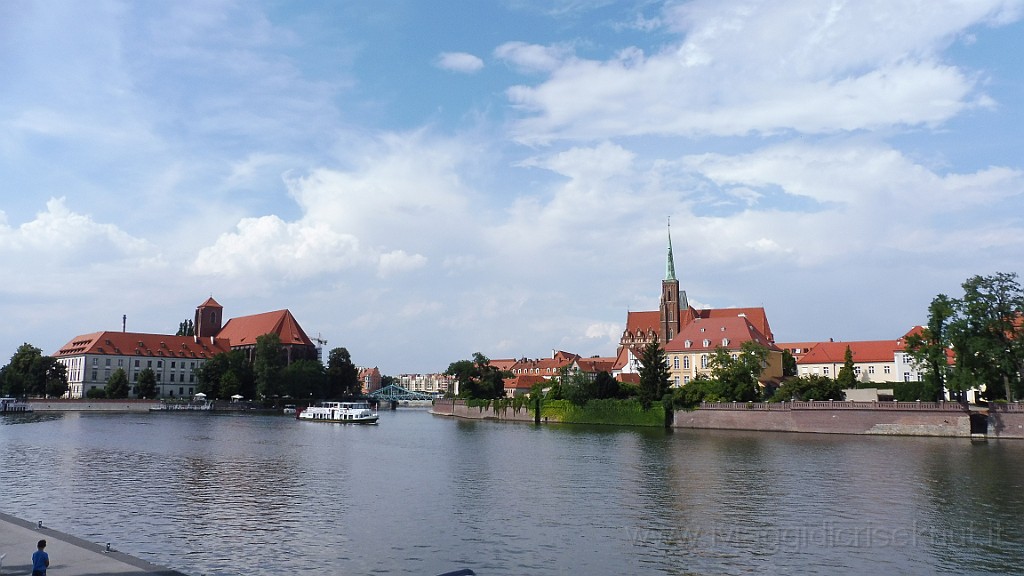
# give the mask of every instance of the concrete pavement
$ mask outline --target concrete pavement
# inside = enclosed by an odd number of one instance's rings
[[[80,539],[34,523],[0,513],[0,555],[6,555],[0,564],[0,576],[29,576],[31,572],[31,556],[41,538],[47,541],[46,551],[49,555],[50,561],[48,576],[150,575],[155,576],[187,576],[180,572],[158,566],[116,551],[105,552],[105,546]]]

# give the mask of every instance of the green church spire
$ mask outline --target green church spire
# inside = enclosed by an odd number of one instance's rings
[[[668,248],[666,268],[666,280],[676,280],[675,272],[674,259],[672,250],[670,217],[669,216],[668,227]]]

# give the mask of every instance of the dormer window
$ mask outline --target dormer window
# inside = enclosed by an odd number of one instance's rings
[[[729,347],[730,342],[728,338],[723,338],[722,341],[722,345],[727,347],[728,345]]]
[[[710,346],[710,340],[708,339],[704,339],[703,341],[703,345],[705,348]]]
[[[684,344],[685,349],[686,348],[690,348],[692,345],[692,341],[690,340],[686,340]]]

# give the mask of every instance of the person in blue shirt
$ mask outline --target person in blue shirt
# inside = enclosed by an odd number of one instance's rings
[[[33,567],[32,572],[32,576],[45,576],[49,563],[48,555],[45,551],[46,544],[46,540],[40,540],[37,545],[37,551],[32,554],[32,563]]]

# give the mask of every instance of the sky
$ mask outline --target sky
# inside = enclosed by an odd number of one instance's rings
[[[478,351],[491,358],[549,357],[554,349],[585,355],[613,356],[629,311],[656,310],[665,269],[669,219],[677,278],[695,308],[764,306],[777,342],[894,339],[927,320],[927,306],[938,293],[961,297],[963,281],[975,275],[1024,272],[1024,0],[720,0],[619,2],[608,0],[476,0],[76,2],[12,0],[0,8],[0,364],[26,342],[52,355],[77,335],[112,329],[171,334],[211,295],[223,306],[226,318],[289,308],[309,335],[348,349],[355,363],[390,374],[438,372]]]

